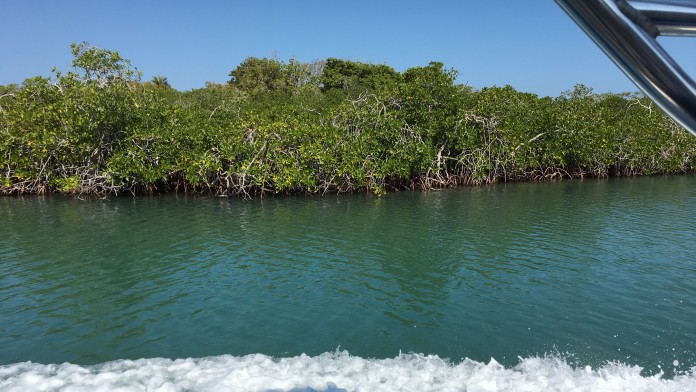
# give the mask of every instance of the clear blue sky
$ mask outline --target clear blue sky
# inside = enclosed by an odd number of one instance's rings
[[[70,1],[0,0],[0,23],[3,35],[0,60],[0,84],[21,83],[26,77],[51,75],[52,66],[68,71],[71,59],[69,44],[85,40],[98,47],[118,51],[143,73],[144,81],[155,75],[166,76],[173,87],[182,90],[203,87],[206,81],[226,82],[230,71],[249,56],[309,61],[331,57],[390,65],[399,71],[438,60],[460,72],[458,81],[478,88],[510,84],[518,90],[555,97],[581,82],[598,92],[637,91],[633,85],[552,0],[391,0],[387,1],[371,0],[334,1],[330,0],[170,1],[130,1],[74,0]],[[693,76],[696,69],[696,39],[671,38],[661,41]]]

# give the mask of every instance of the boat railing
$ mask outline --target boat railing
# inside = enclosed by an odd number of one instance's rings
[[[692,134],[696,135],[696,84],[656,40],[657,36],[687,36],[696,37],[696,1],[676,0],[631,1],[626,0],[555,0],[594,41],[642,91],[676,121],[686,128]]]

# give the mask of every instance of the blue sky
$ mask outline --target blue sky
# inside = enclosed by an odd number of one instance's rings
[[[155,75],[165,75],[173,87],[182,90],[203,87],[206,81],[226,83],[230,71],[249,56],[310,61],[332,57],[389,65],[400,71],[436,60],[460,72],[458,81],[477,88],[510,84],[518,90],[556,97],[580,82],[600,92],[637,91],[633,85],[552,0],[457,0],[386,1],[370,0],[334,1],[327,0],[181,1],[64,1],[0,0],[0,24],[3,34],[0,64],[0,84],[21,83],[25,78],[38,75],[49,76],[53,67],[68,71],[71,60],[69,44],[86,40],[97,47],[118,51],[143,73],[144,81]],[[696,39],[671,38],[660,41],[691,75],[696,74]]]

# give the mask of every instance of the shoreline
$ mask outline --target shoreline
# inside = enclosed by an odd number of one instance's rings
[[[629,175],[599,176],[583,174],[556,171],[551,175],[544,176],[540,175],[535,176],[488,180],[475,183],[469,178],[461,178],[452,176],[448,178],[421,178],[409,181],[401,181],[397,183],[382,183],[375,187],[366,186],[358,187],[349,184],[344,187],[335,187],[327,189],[318,189],[311,192],[306,189],[297,189],[274,192],[271,187],[250,188],[245,190],[204,187],[194,187],[189,184],[173,183],[145,186],[140,189],[128,189],[120,191],[104,192],[92,189],[63,191],[44,185],[38,187],[36,192],[25,192],[0,188],[0,197],[37,196],[72,196],[78,198],[139,197],[144,196],[159,196],[174,195],[246,198],[266,197],[301,196],[319,196],[349,194],[371,194],[379,197],[393,192],[410,191],[433,191],[458,188],[487,186],[491,185],[529,183],[553,183],[567,181],[632,179],[639,178],[653,178],[694,175],[696,171],[686,171],[649,174],[638,173]]]

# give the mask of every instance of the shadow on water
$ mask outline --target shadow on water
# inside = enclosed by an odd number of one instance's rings
[[[323,353],[340,347],[363,357],[395,357],[400,351],[430,353],[457,360],[466,357],[485,362],[492,356],[505,365],[516,365],[518,357],[556,353],[579,365],[620,361],[645,367],[648,372],[683,370],[695,365],[696,339],[691,324],[696,317],[695,235],[688,219],[696,207],[696,178],[682,177],[505,185],[426,192],[398,192],[382,197],[347,195],[324,197],[287,197],[248,201],[202,197],[117,198],[86,202],[62,197],[0,198],[0,252],[5,272],[0,278],[0,340],[2,364],[20,361],[94,363],[121,358],[162,357],[198,357],[221,354],[243,355],[258,352],[276,356]]]

